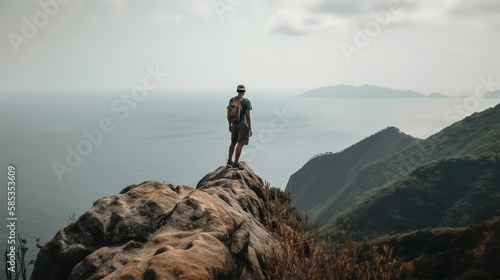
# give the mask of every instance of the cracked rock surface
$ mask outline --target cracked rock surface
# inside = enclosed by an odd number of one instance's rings
[[[77,221],[58,231],[55,237],[40,250],[31,276],[31,280],[52,279],[122,279],[265,279],[265,269],[263,260],[272,241],[271,237],[262,222],[263,214],[263,181],[243,162],[244,170],[222,167],[206,175],[198,184],[197,189],[182,185],[175,187],[152,181],[148,181],[138,185],[129,186],[116,195],[104,197],[95,202],[93,207],[81,216]]]

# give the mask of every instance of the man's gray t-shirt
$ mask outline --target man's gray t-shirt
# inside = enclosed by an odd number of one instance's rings
[[[242,106],[242,109],[240,113],[240,121],[236,123],[233,123],[233,126],[238,128],[241,127],[248,127],[248,124],[246,118],[246,111],[248,110],[252,110],[251,102],[247,99],[249,98],[243,98],[245,99],[241,102]],[[237,96],[233,98],[237,99],[235,100],[239,100],[243,97]],[[232,97],[229,102],[230,103],[232,99]]]

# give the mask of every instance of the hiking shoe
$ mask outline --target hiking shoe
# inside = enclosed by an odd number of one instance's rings
[[[237,162],[235,162],[232,166],[233,168],[237,168],[241,170],[242,170],[245,168]]]
[[[230,168],[231,167],[233,166],[233,161],[229,160],[228,161],[226,165],[226,167]]]

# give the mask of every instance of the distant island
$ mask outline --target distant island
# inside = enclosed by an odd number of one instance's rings
[[[500,98],[500,90],[495,90],[497,91],[488,92],[484,94],[483,98],[489,99],[493,99]]]
[[[435,92],[433,93],[432,93],[427,97],[432,98],[450,98],[449,96],[445,96],[439,93]]]
[[[428,96],[411,90],[396,90],[384,87],[380,87],[371,85],[364,85],[360,86],[346,85],[340,85],[328,86],[315,89],[303,93],[300,97],[317,97],[340,98],[423,98],[427,97],[432,98],[448,98],[451,96],[446,96],[439,93],[433,93]]]

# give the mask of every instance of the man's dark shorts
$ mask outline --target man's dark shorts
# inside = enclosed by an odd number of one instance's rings
[[[249,139],[249,128],[247,127],[241,127],[237,128],[233,126],[232,125],[231,134],[231,143],[234,144],[238,143],[241,145],[248,145]]]

